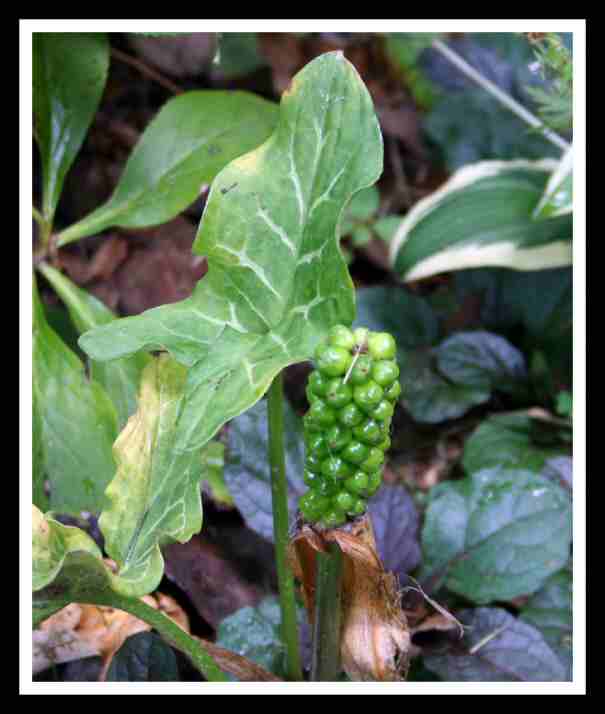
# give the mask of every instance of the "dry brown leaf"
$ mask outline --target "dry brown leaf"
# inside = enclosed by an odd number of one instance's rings
[[[405,615],[401,608],[397,579],[392,573],[386,572],[377,553],[374,534],[370,517],[366,515],[341,528],[319,532],[307,525],[302,525],[292,539],[290,545],[290,562],[295,575],[302,583],[304,600],[311,622],[314,613],[315,575],[316,551],[325,552],[329,541],[337,542],[343,554],[341,658],[343,667],[350,678],[357,681],[402,681],[406,676],[410,658],[411,638]]]
[[[137,633],[151,630],[151,626],[130,614],[111,607],[72,603],[47,619],[33,632],[33,670],[34,674],[43,670],[54,664],[59,664],[92,656],[101,656],[103,664],[99,679],[104,680],[109,666],[114,655],[128,637]],[[184,631],[189,632],[189,621],[186,614],[173,598],[159,593],[144,596],[141,600],[153,608],[161,610],[178,624]]]

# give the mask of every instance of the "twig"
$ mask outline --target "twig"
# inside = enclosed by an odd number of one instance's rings
[[[182,94],[184,90],[174,83],[141,61],[115,48],[111,48],[111,55],[117,59],[135,68],[142,74],[152,79],[169,91],[174,94]]]
[[[518,102],[504,92],[495,84],[481,74],[452,49],[440,40],[433,40],[432,47],[443,55],[465,75],[495,97],[497,100],[529,125],[541,131],[546,139],[564,151],[568,150],[570,145],[560,136],[546,127],[538,118]]]

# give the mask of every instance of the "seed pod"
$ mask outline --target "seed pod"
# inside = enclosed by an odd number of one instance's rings
[[[396,343],[388,333],[374,333],[363,327],[352,331],[343,325],[335,325],[329,332],[326,340],[319,344],[315,353],[315,369],[309,377],[306,391],[310,407],[303,421],[307,453],[304,480],[309,489],[300,500],[300,511],[305,519],[328,528],[336,528],[365,513],[368,498],[375,494],[381,484],[384,453],[390,446],[389,430],[395,403],[400,392],[399,369],[395,360]]]

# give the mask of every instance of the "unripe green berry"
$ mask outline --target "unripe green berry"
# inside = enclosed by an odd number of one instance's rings
[[[353,332],[343,325],[335,325],[330,330],[328,334],[328,340],[330,344],[335,347],[339,347],[349,351],[355,346],[355,338]]]
[[[383,332],[384,333],[371,333],[368,339],[368,351],[371,357],[377,360],[386,360],[393,359],[396,354],[396,345],[395,341],[391,335]]]
[[[383,471],[379,470],[370,474],[369,473],[368,496],[369,497],[374,495],[380,487],[382,483],[382,472]]]
[[[325,442],[328,450],[332,452],[338,452],[350,442],[352,438],[352,433],[351,429],[339,424],[335,424],[325,433]]]
[[[370,377],[373,366],[373,360],[367,355],[362,354],[357,359],[351,371],[349,378],[349,382],[353,385],[358,385],[365,384]]]
[[[386,399],[392,402],[397,401],[401,393],[401,386],[399,381],[395,381],[388,389],[385,394]]]
[[[331,456],[325,459],[324,459],[321,465],[321,473],[326,477],[332,477],[340,479],[344,479],[351,475],[353,471],[351,466],[339,456]]]
[[[346,491],[342,490],[332,500],[333,505],[338,509],[342,511],[347,512],[351,509],[355,502],[355,497]]]
[[[321,397],[324,397],[327,391],[328,385],[330,381],[330,377],[325,377],[320,371],[314,370],[310,375],[308,381],[308,385],[314,394]]]
[[[344,384],[342,380],[337,378],[330,381],[325,397],[326,402],[331,408],[339,409],[351,402],[353,397],[353,392],[352,387],[348,384]]]
[[[368,337],[370,331],[366,328],[356,328],[353,332],[356,347],[360,347],[366,345]]]
[[[315,356],[318,370],[325,376],[330,377],[336,377],[344,375],[349,367],[352,359],[350,352],[339,347],[333,347],[329,345],[322,344],[316,349]]]
[[[377,383],[372,380],[369,380],[364,384],[356,386],[353,392],[353,398],[358,407],[366,412],[370,412],[379,404],[383,397],[384,391]]]
[[[347,513],[353,516],[357,516],[361,515],[365,512],[367,507],[367,503],[365,499],[361,498],[356,498],[353,503],[351,507],[347,511]]]
[[[315,402],[312,403],[308,412],[307,416],[317,424],[322,427],[328,427],[336,422],[336,412],[322,400],[318,398]]]
[[[308,520],[317,522],[330,507],[330,499],[317,493],[313,490],[309,490],[303,495],[299,501],[299,507],[303,516]]]
[[[381,386],[387,388],[399,377],[399,368],[394,360],[379,360],[374,363],[372,370],[372,379]]]
[[[364,419],[364,414],[355,403],[350,403],[338,411],[337,417],[341,424],[348,427],[353,427],[359,425]]]
[[[367,419],[358,426],[353,428],[353,436],[364,443],[371,445],[375,445],[384,439],[384,427],[380,422],[373,420]]]
[[[374,419],[378,421],[383,422],[390,420],[393,416],[394,410],[393,404],[389,401],[383,398],[376,407],[376,408],[372,410],[371,414]]]
[[[310,471],[318,474],[321,470],[321,466],[324,458],[312,452],[307,452],[305,464],[306,468]]]
[[[319,457],[328,456],[329,450],[325,436],[320,433],[311,433],[306,439],[307,452],[317,455]]]
[[[384,462],[384,454],[378,447],[372,447],[367,458],[359,465],[360,469],[368,473],[372,473],[381,467]]]
[[[377,448],[386,453],[391,446],[391,441],[390,436],[387,435],[383,441],[377,445],[376,449]]]
[[[347,490],[352,493],[361,496],[366,495],[369,484],[369,475],[362,471],[358,471],[344,481],[344,485]]]
[[[370,450],[368,446],[358,441],[352,441],[343,448],[340,454],[342,458],[351,463],[356,464],[362,463],[369,455]]]
[[[335,528],[345,523],[346,521],[346,514],[342,510],[333,508],[323,515],[322,522],[323,525],[328,528]]]

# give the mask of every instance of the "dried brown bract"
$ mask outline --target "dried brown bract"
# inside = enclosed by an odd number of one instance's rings
[[[340,528],[328,530],[315,529],[307,524],[299,525],[290,543],[290,562],[295,575],[301,582],[306,608],[312,622],[314,610],[316,552],[325,552],[329,541],[337,542],[343,554],[341,655],[343,668],[350,678],[357,681],[400,681],[406,678],[409,663],[411,639],[406,619],[400,604],[400,595],[396,577],[385,570],[377,552],[371,518],[367,514]]]

